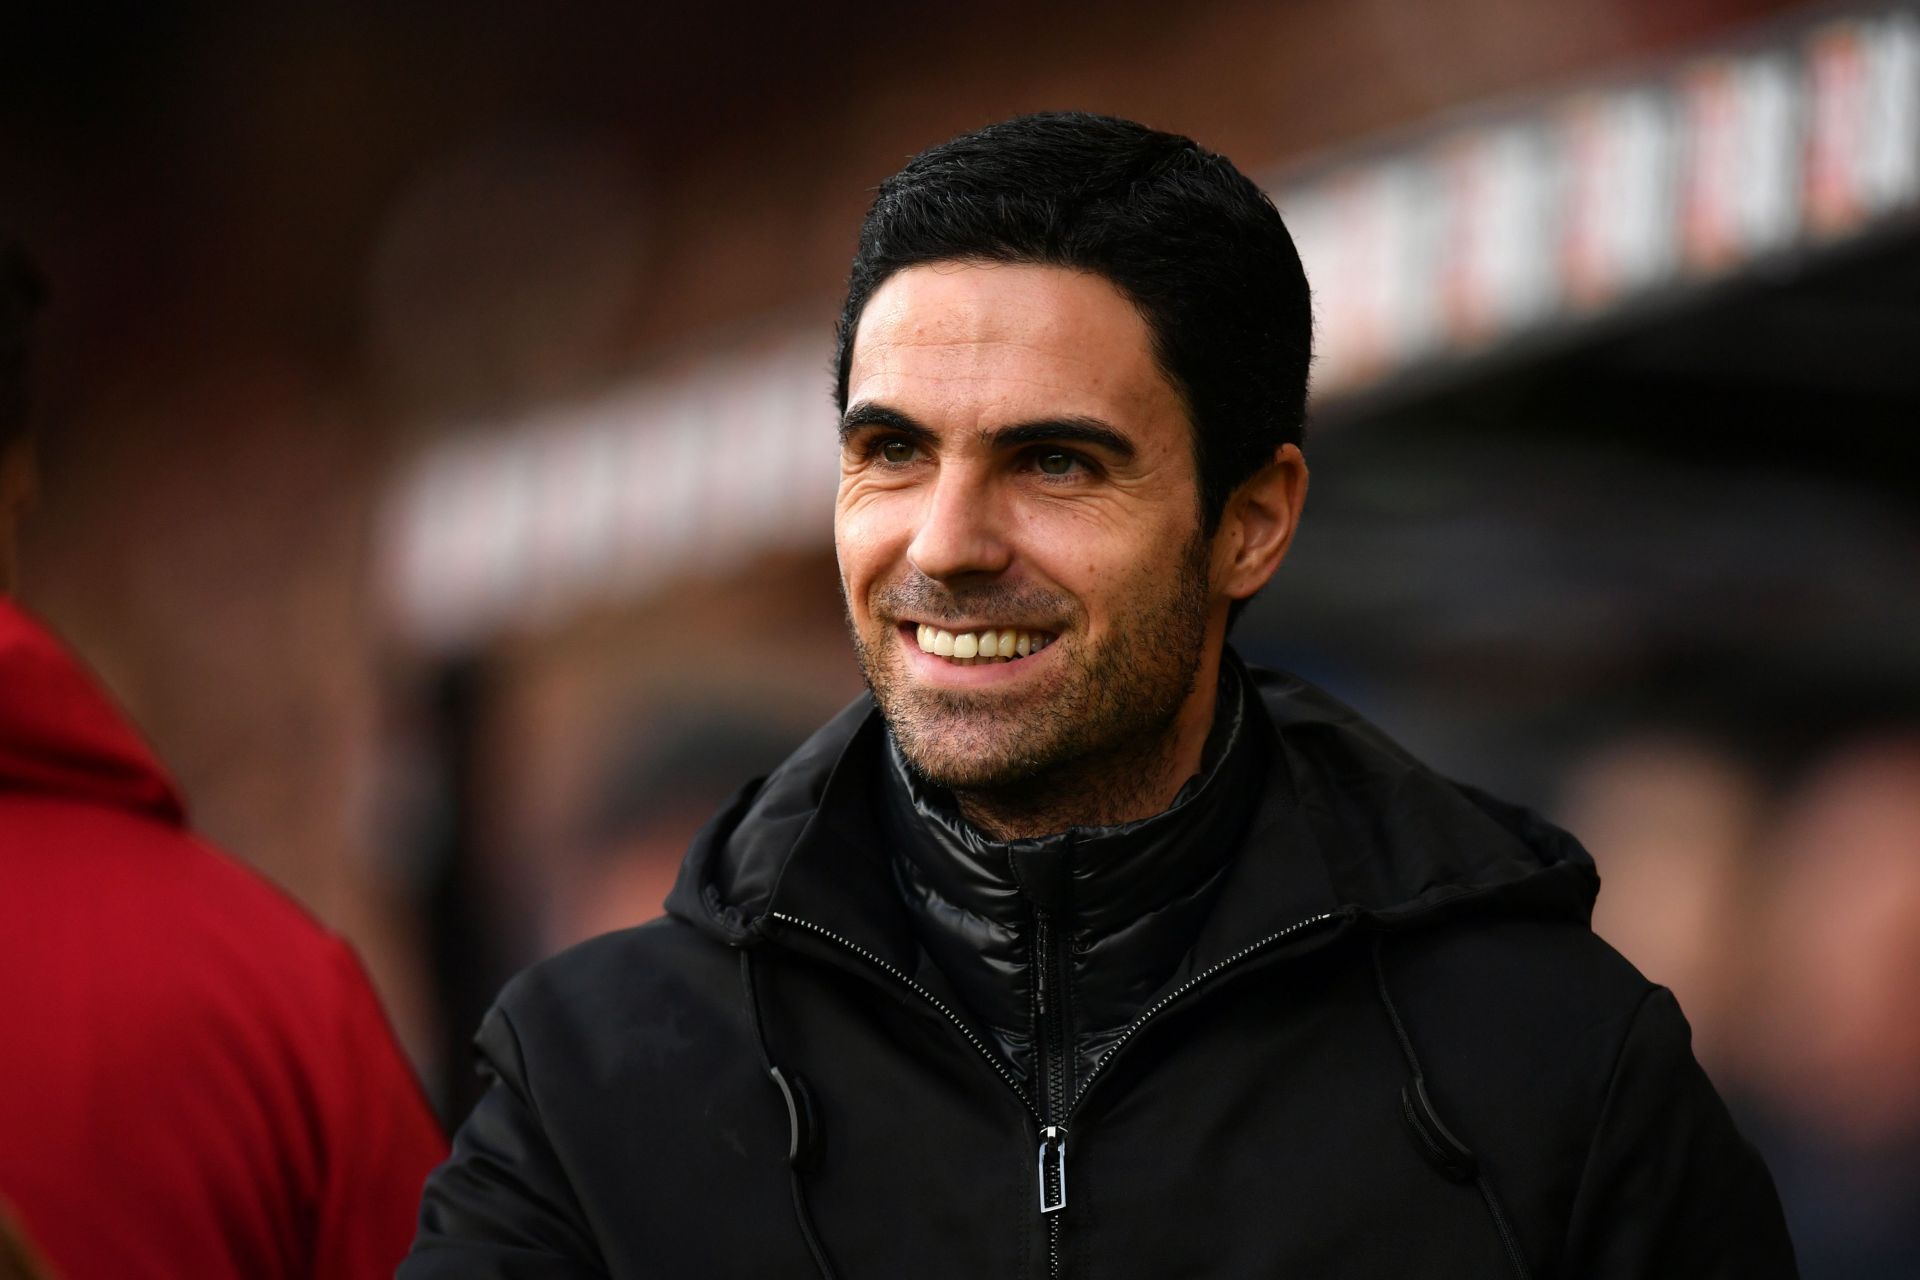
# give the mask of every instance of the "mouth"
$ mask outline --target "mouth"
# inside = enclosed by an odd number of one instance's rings
[[[954,666],[1003,665],[1020,662],[1042,651],[1056,639],[1055,633],[1033,628],[999,625],[987,625],[956,631],[926,623],[905,622],[899,627],[903,635],[911,639],[921,652]]]

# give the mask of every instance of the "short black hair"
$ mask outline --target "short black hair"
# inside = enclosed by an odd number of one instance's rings
[[[836,402],[846,411],[852,342],[861,314],[876,289],[902,269],[938,261],[965,260],[1051,265],[1097,273],[1133,302],[1149,328],[1159,366],[1186,406],[1192,425],[1204,533],[1212,534],[1233,491],[1303,433],[1312,324],[1308,286],[1293,241],[1269,196],[1227,160],[1182,137],[1126,120],[1075,111],[1020,116],[926,149],[881,185],[862,228],[837,329]]]
[[[28,382],[28,340],[32,318],[46,300],[46,289],[43,278],[22,249],[12,243],[0,242],[0,447],[10,443],[26,429],[29,407]]]

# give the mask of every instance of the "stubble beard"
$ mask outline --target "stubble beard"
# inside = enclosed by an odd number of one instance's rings
[[[1005,839],[1049,834],[1075,826],[1108,825],[1157,812],[1184,779],[1170,779],[1179,713],[1191,693],[1203,660],[1208,617],[1208,541],[1196,530],[1171,580],[1155,582],[1153,594],[1139,597],[1098,648],[1090,648],[1074,622],[1082,615],[1077,601],[1065,595],[994,586],[957,592],[922,576],[877,592],[878,614],[937,622],[944,617],[1060,618],[1068,624],[1055,644],[1055,670],[1042,687],[1011,693],[926,688],[908,674],[896,634],[863,637],[848,611],[849,628],[864,677],[905,759],[926,780],[950,791],[966,817],[993,837]]]

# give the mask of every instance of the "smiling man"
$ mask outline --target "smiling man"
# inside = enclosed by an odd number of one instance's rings
[[[1345,708],[1293,677],[1246,668],[1225,644],[1232,618],[1282,564],[1307,491],[1300,441],[1310,340],[1307,286],[1280,215],[1244,175],[1188,140],[1099,116],[1023,117],[929,149],[882,186],[862,232],[838,336],[841,476],[834,529],[849,629],[871,691],[722,811],[690,850],[665,920],[594,941],[534,968],[504,991],[477,1040],[493,1084],[428,1188],[408,1276],[1786,1276],[1794,1269],[1772,1184],[1693,1060],[1678,1007],[1588,931],[1597,877],[1579,845],[1533,816],[1428,771]]]
[[[1147,321],[1115,284],[1090,271],[1031,262],[943,262],[903,268],[868,299],[849,353],[836,539],[859,661],[899,748],[921,775],[951,789],[965,818],[991,836],[1026,836],[1150,817],[1196,772],[1212,720],[1229,602],[1252,595],[1279,563],[1305,491],[1306,470],[1297,445],[1283,442],[1223,512],[1203,512],[1192,429],[1182,397],[1159,367]]]

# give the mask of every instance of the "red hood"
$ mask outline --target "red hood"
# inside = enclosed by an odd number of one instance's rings
[[[178,791],[154,755],[82,666],[44,627],[12,601],[0,597],[0,791],[23,790],[78,798],[144,813],[174,825],[184,824],[184,810]]]

